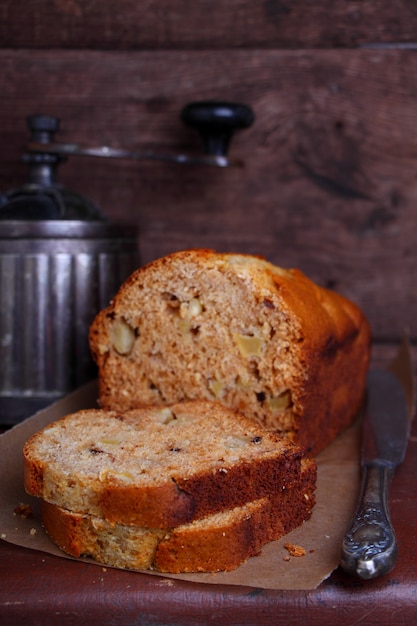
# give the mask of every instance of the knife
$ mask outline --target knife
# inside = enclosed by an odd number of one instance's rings
[[[389,370],[371,370],[368,375],[367,394],[363,427],[361,468],[362,472],[361,490],[358,506],[350,527],[343,540],[341,566],[347,572],[363,579],[372,579],[390,572],[394,568],[398,554],[398,545],[389,510],[389,487],[396,468],[401,464],[405,457],[414,405],[412,364],[407,342],[403,342],[399,355]],[[401,381],[398,375],[401,368]]]

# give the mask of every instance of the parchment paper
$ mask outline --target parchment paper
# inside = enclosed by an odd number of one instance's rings
[[[359,457],[360,427],[359,417],[355,424],[343,433],[317,457],[318,467],[317,502],[310,520],[278,541],[265,545],[260,556],[254,557],[233,572],[213,574],[194,574],[166,575],[166,577],[213,584],[228,584],[270,589],[314,589],[338,566],[342,539],[348,526],[356,505],[360,480]],[[22,448],[28,438],[49,423],[81,408],[90,408],[96,406],[97,389],[95,383],[90,383],[9,430],[0,437],[0,538],[11,543],[73,560],[54,545],[47,536],[41,524],[38,501],[25,493],[23,486]],[[306,552],[305,556],[288,558],[288,552],[284,546],[287,542],[302,546]],[[33,515],[26,519],[13,512],[20,503],[31,504]],[[94,565],[103,567],[90,559],[81,559]]]

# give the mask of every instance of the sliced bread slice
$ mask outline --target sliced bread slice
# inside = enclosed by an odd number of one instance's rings
[[[169,528],[273,494],[277,494],[299,483],[303,449],[265,429],[255,422],[217,403],[196,401],[176,404],[170,407],[145,407],[124,413],[100,410],[85,410],[64,417],[31,437],[24,447],[24,484],[28,493],[76,513],[88,513],[113,523],[158,528]]]

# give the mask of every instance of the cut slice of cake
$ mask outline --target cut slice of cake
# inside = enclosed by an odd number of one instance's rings
[[[75,513],[87,513],[114,523],[157,528],[171,528],[267,496],[274,495],[299,484],[303,451],[300,447],[264,429],[261,425],[218,403],[203,401],[190,401],[166,407],[144,407],[124,413],[100,410],[85,410],[64,417],[31,437],[24,447],[24,482],[27,492]]]

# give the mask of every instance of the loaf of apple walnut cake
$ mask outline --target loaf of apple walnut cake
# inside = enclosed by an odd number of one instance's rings
[[[128,410],[144,404],[162,405],[192,399],[220,401],[226,406],[242,411],[245,415],[303,445],[308,453],[317,453],[355,418],[363,396],[370,353],[370,328],[365,316],[354,303],[336,293],[318,286],[297,269],[281,269],[258,257],[238,254],[224,254],[202,249],[178,252],[156,260],[133,273],[122,286],[110,305],[98,314],[90,329],[90,346],[99,370],[100,405],[105,409]]]

